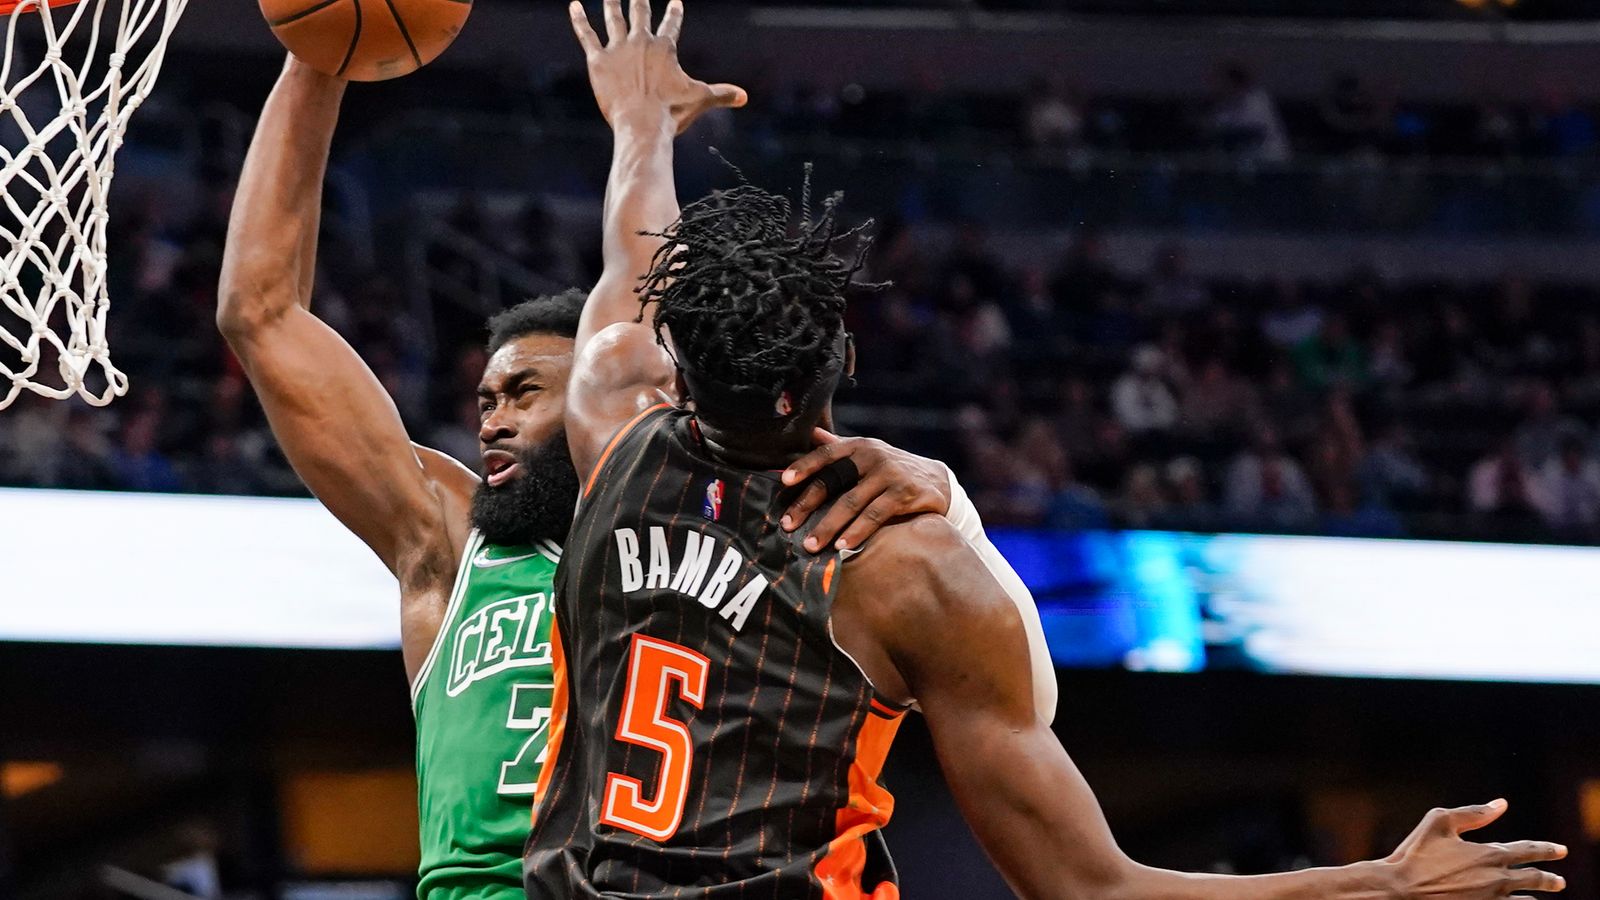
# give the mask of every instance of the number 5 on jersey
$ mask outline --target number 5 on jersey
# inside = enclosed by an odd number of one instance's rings
[[[667,706],[674,696],[700,709],[703,705],[710,664],[706,656],[673,643],[633,634],[626,690],[615,739],[661,753],[661,760],[654,798],[645,799],[642,781],[616,772],[608,773],[600,822],[662,842],[672,837],[681,822],[688,791],[694,744],[686,724],[666,715]]]

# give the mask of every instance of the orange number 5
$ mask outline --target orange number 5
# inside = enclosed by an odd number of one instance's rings
[[[641,780],[613,772],[608,774],[600,822],[659,841],[672,838],[680,824],[687,796],[693,753],[692,739],[685,723],[666,716],[670,682],[676,682],[675,695],[698,709],[703,705],[710,664],[706,656],[679,645],[635,634],[632,639],[626,692],[615,738],[624,742],[658,751],[662,756],[654,799],[645,799]]]

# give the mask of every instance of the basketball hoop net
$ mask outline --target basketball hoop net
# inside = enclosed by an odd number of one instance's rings
[[[127,377],[112,365],[105,333],[108,304],[106,252],[107,202],[115,156],[132,115],[154,86],[171,33],[188,3],[183,0],[0,0],[6,29],[5,56],[0,66],[0,307],[0,410],[10,405],[24,388],[55,400],[77,395],[100,407],[127,392]],[[24,60],[22,43],[36,41],[43,56],[36,66]],[[96,368],[104,382],[102,387],[88,382]]]

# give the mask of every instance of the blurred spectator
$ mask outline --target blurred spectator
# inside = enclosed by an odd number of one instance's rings
[[[1535,479],[1513,439],[1506,437],[1499,442],[1493,452],[1476,463],[1470,472],[1468,482],[1470,507],[1473,512],[1511,521],[1525,521],[1537,513]]]
[[[1009,323],[1019,342],[1035,352],[1042,352],[1045,356],[1058,355],[1061,349],[1054,344],[1068,336],[1069,324],[1066,317],[1057,306],[1055,298],[1049,289],[1047,277],[1039,270],[1031,267],[1022,274],[1018,298],[1010,307]]]
[[[1207,439],[1242,434],[1248,424],[1258,416],[1259,408],[1255,391],[1247,381],[1234,375],[1221,358],[1211,358],[1201,365],[1197,376],[1185,390],[1180,409],[1180,425],[1185,432],[1197,438]]]
[[[67,463],[64,450],[70,406],[66,403],[53,401],[24,390],[11,407],[0,414],[0,469],[0,481],[28,486],[51,487],[59,484],[61,470]]]
[[[1119,520],[1125,527],[1148,528],[1169,513],[1169,505],[1159,468],[1151,464],[1139,464],[1129,470],[1117,508]]]
[[[1330,93],[1323,101],[1320,108],[1320,116],[1327,135],[1327,149],[1333,153],[1343,155],[1377,155],[1386,137],[1387,116],[1382,102],[1357,75],[1347,74],[1337,77]]]
[[[1211,299],[1204,284],[1189,271],[1186,251],[1180,243],[1163,244],[1157,251],[1151,272],[1148,298],[1151,311],[1161,315],[1184,315],[1196,312],[1206,307]]]
[[[1063,476],[1052,497],[1047,523],[1053,529],[1077,530],[1105,528],[1109,523],[1105,504],[1098,492],[1077,480],[1076,473],[1070,460],[1066,460]]]
[[[1431,487],[1431,478],[1425,466],[1415,453],[1410,432],[1403,422],[1395,420],[1388,423],[1371,443],[1357,471],[1361,497],[1391,507],[1426,497]]]
[[[1287,162],[1291,155],[1287,133],[1275,103],[1267,91],[1257,83],[1253,74],[1240,63],[1231,63],[1220,72],[1218,95],[1208,122],[1208,130],[1215,146],[1242,162],[1275,164]]]
[[[1515,432],[1516,446],[1525,464],[1531,468],[1539,468],[1554,456],[1564,440],[1570,437],[1585,438],[1587,430],[1581,421],[1560,411],[1555,391],[1547,381],[1535,381],[1528,386],[1525,396],[1525,416]]]
[[[1585,443],[1575,436],[1567,436],[1560,441],[1558,452],[1543,466],[1534,498],[1547,524],[1560,534],[1573,537],[1591,537],[1595,526],[1600,523],[1600,465],[1586,455]]]
[[[1333,387],[1358,388],[1364,384],[1367,368],[1365,357],[1359,344],[1351,334],[1348,323],[1343,316],[1336,315],[1325,318],[1319,333],[1300,342],[1292,351],[1301,382],[1313,390],[1320,391]]]
[[[1323,533],[1336,536],[1365,537],[1398,537],[1404,535],[1404,526],[1398,515],[1375,498],[1359,495],[1354,485],[1345,481],[1333,484],[1326,498],[1326,511],[1322,518],[1319,529]]]
[[[1105,417],[1099,407],[1094,387],[1083,377],[1068,377],[1060,386],[1060,407],[1056,417],[1056,433],[1069,458],[1078,459],[1094,456],[1101,433],[1100,426]]]
[[[1118,421],[1132,433],[1169,431],[1177,424],[1178,404],[1163,374],[1166,358],[1160,349],[1152,345],[1144,345],[1133,353],[1132,368],[1123,374],[1112,387],[1111,396],[1112,410]]]
[[[1410,362],[1401,325],[1394,318],[1385,318],[1375,328],[1366,353],[1368,361],[1367,381],[1384,388],[1402,388],[1413,380],[1414,371]]]
[[[65,427],[65,445],[54,481],[46,486],[74,489],[106,489],[118,486],[118,473],[114,470],[112,445],[102,429],[107,419],[92,408],[75,406],[69,409]]]
[[[200,493],[234,495],[250,495],[260,493],[268,488],[261,471],[241,449],[240,436],[229,432],[215,432],[207,438],[203,456],[189,471],[188,488]]]
[[[1279,279],[1274,286],[1273,308],[1263,316],[1261,326],[1263,335],[1272,343],[1280,347],[1292,348],[1314,337],[1322,329],[1323,313],[1308,301],[1299,283],[1287,279]]]
[[[1504,104],[1496,101],[1486,101],[1478,107],[1474,129],[1474,149],[1482,156],[1505,159],[1519,155],[1524,143],[1522,125],[1514,111]]]
[[[1229,467],[1226,486],[1226,512],[1232,520],[1246,527],[1303,529],[1315,524],[1316,504],[1310,485],[1300,465],[1282,449],[1277,432],[1269,424],[1258,427],[1252,446],[1238,455]]]
[[[175,467],[159,448],[162,420],[161,414],[156,408],[134,412],[122,426],[119,442],[110,453],[109,462],[116,486],[125,490],[164,492],[182,491],[184,484]]]
[[[1024,129],[1029,145],[1035,149],[1053,154],[1076,148],[1082,142],[1085,123],[1081,102],[1058,77],[1035,80],[1029,87],[1024,113]]]
[[[1202,531],[1214,530],[1220,526],[1219,512],[1211,499],[1203,467],[1197,459],[1185,456],[1173,460],[1166,466],[1165,475],[1171,500],[1164,517],[1158,517],[1154,523],[1160,527]]]

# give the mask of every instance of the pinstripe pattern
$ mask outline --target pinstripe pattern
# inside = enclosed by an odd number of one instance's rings
[[[873,693],[863,674],[834,645],[827,627],[833,597],[823,586],[833,554],[805,555],[776,522],[798,489],[784,489],[775,473],[754,473],[716,465],[698,447],[685,412],[664,409],[647,415],[613,443],[582,504],[557,577],[557,617],[570,673],[566,732],[525,856],[525,882],[530,900],[615,897],[696,900],[819,900],[863,895],[824,890],[814,871],[839,843],[843,819],[852,805],[851,780],[858,737],[872,717]],[[668,692],[660,712],[687,727],[694,749],[678,830],[663,841],[599,822],[609,772],[639,780],[643,798],[657,798],[664,756],[657,750],[616,739],[634,634],[671,642],[710,660],[704,700],[698,708]],[[770,581],[740,629],[690,595],[645,587],[627,593],[615,531],[630,528],[640,541],[636,565],[650,565],[650,528],[666,527],[674,575],[691,533],[710,540],[712,573],[730,546],[743,558],[723,598],[724,603],[759,573]],[[708,484],[720,478],[724,484],[720,516],[703,515]],[[850,858],[881,854],[881,843],[850,836]]]

